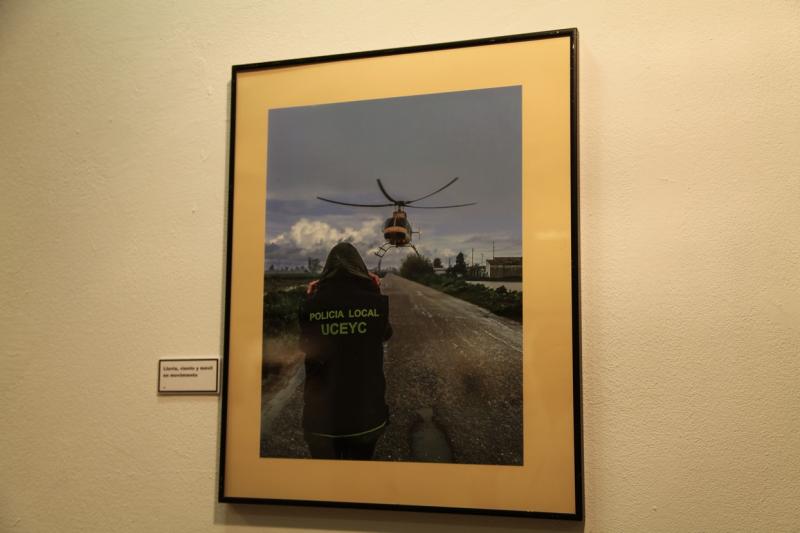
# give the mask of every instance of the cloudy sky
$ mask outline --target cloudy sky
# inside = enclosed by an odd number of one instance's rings
[[[404,200],[419,198],[459,176],[459,180],[442,192],[419,202],[420,207],[478,202],[473,206],[448,209],[406,209],[414,231],[422,231],[412,240],[424,256],[441,258],[444,264],[462,250],[469,262],[473,248],[476,263],[491,257],[493,240],[497,256],[521,256],[521,88],[517,86],[269,110],[268,176],[266,220],[265,266],[279,268],[305,265],[309,256],[323,261],[331,247],[342,240],[354,243],[371,269],[379,260],[371,253],[383,243],[382,222],[392,214],[392,207],[374,208],[340,206],[317,200],[317,196],[353,203],[387,203],[375,181],[380,179],[391,196]],[[396,266],[412,249],[393,249],[384,257],[383,266]]]

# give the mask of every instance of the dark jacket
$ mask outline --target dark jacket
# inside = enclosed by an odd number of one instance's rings
[[[323,281],[300,309],[301,347],[305,354],[305,379],[303,425],[305,431],[327,435],[352,435],[373,429],[388,421],[388,410],[385,400],[385,380],[383,370],[383,342],[393,334],[389,322],[388,297],[381,295],[378,288],[369,280],[349,277]]]

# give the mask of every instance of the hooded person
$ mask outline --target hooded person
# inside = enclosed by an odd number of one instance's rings
[[[305,377],[303,423],[304,433],[312,458],[370,460],[377,442],[388,421],[388,408],[385,401],[385,379],[383,369],[383,342],[390,338],[392,331],[389,321],[388,297],[381,294],[378,277],[370,273],[355,247],[349,243],[338,243],[330,252],[319,280],[310,284],[307,297],[299,312],[301,349],[305,354]]]

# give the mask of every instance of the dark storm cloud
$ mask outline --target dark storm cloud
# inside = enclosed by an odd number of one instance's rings
[[[392,197],[405,200],[417,198],[435,190],[457,175],[460,179],[453,186],[418,204],[428,206],[478,202],[475,206],[452,209],[408,209],[411,224],[423,233],[417,243],[422,248],[450,253],[466,246],[491,248],[491,241],[521,242],[521,89],[517,87],[499,88],[269,110],[267,233],[267,259],[303,262],[311,251],[322,250],[342,238],[354,240],[363,254],[382,242],[379,227],[371,239],[368,235],[374,221],[391,215],[392,208],[363,208],[334,205],[315,199],[319,196],[354,203],[380,204],[388,202],[375,183],[379,177]]]

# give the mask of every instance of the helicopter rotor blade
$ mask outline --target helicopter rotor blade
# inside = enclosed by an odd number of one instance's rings
[[[405,202],[406,205],[410,204],[429,197],[434,195],[440,192],[454,183],[460,178],[456,177],[450,181],[446,184],[438,189],[426,195],[416,199]]]
[[[362,204],[343,202],[329,199],[321,197],[317,197],[317,199],[327,202],[340,205],[360,207],[390,207],[396,204]]]
[[[478,203],[473,201],[472,203],[460,204],[456,205],[438,206],[422,206],[406,205],[405,207],[411,208],[426,209],[433,209],[452,208],[468,206],[475,205]]]
[[[377,183],[381,191],[386,198],[392,202],[394,203],[390,205],[402,205],[406,203],[401,201],[396,200],[389,195],[383,186],[381,180],[377,178]]]

